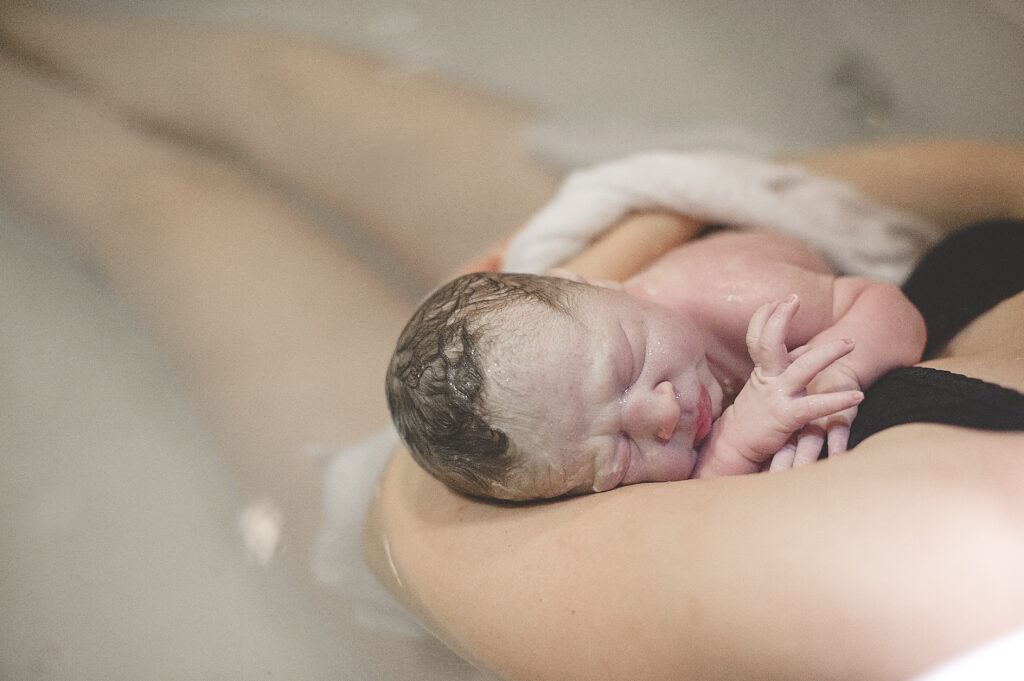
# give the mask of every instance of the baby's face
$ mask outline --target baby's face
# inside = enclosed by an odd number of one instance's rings
[[[623,484],[688,479],[696,463],[698,446],[721,411],[722,389],[709,370],[702,334],[669,309],[617,291],[587,286],[582,292],[573,318],[543,310],[538,330],[530,333],[530,342],[493,352],[484,367],[496,388],[488,395],[513,413],[508,423],[494,423],[530,452],[537,452],[529,476],[539,497],[607,490]]]

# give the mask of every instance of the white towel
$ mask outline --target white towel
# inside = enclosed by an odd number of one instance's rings
[[[816,177],[798,166],[725,153],[679,153],[655,152],[631,156],[578,171],[567,178],[557,195],[510,242],[503,261],[505,270],[540,273],[583,250],[595,237],[633,211],[660,209],[675,211],[705,222],[739,229],[777,231],[798,237],[821,252],[839,272],[901,284],[923,252],[940,238],[939,230],[921,219],[877,204],[842,182]]]
[[[323,496],[323,522],[313,550],[312,567],[318,580],[343,594],[356,620],[366,628],[412,638],[427,637],[427,633],[383,587],[376,579],[363,558],[362,547],[363,526],[367,509],[378,478],[400,440],[393,427],[388,426],[362,441],[340,450],[311,451],[312,455],[325,461]]]

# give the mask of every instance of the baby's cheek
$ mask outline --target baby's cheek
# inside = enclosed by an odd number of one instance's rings
[[[544,496],[552,498],[566,494],[574,494],[589,493],[593,491],[594,479],[594,461],[592,456],[563,454],[547,457],[541,473],[534,473],[532,477],[536,488],[544,491]]]
[[[595,473],[593,477],[592,489],[597,492],[606,491],[625,484],[631,484],[627,479],[633,459],[628,460],[623,457],[619,456],[595,467]]]

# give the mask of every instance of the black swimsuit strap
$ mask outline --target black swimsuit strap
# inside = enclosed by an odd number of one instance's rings
[[[866,392],[851,430],[849,444],[851,449],[874,433],[897,425],[920,422],[935,423],[997,431],[1024,430],[1024,394],[1010,389],[974,378],[942,370],[920,367],[907,367],[890,371],[873,384]]]
[[[926,322],[928,339],[924,354],[925,359],[932,358],[959,331],[974,319],[1000,302],[1024,290],[1024,220],[1002,220],[981,223],[950,235],[923,257],[903,286],[903,291],[921,312]]]

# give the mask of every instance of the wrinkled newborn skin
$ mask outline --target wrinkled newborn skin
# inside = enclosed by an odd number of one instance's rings
[[[689,478],[697,461],[695,446],[707,434],[712,420],[720,415],[725,394],[711,367],[715,359],[705,352],[705,335],[683,317],[664,307],[608,288],[588,287],[578,295],[574,320],[547,310],[535,312],[543,317],[543,332],[490,353],[484,367],[489,380],[488,398],[505,405],[513,416],[508,423],[496,420],[525,451],[542,452],[528,472],[538,496],[552,497],[567,493],[602,491],[624,484]]]

